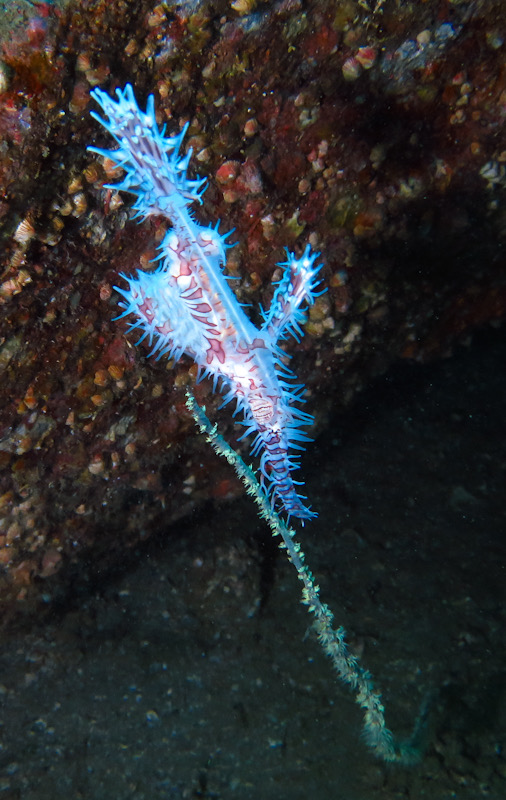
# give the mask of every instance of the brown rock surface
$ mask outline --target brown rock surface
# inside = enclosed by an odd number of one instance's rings
[[[111,89],[132,81],[140,101],[154,91],[161,121],[177,130],[188,119],[195,169],[210,180],[200,218],[237,229],[229,263],[241,302],[267,303],[284,247],[296,248],[309,240],[323,254],[328,291],[312,309],[303,342],[289,345],[297,374],[306,382],[317,431],[324,430],[330,411],[348,405],[359,390],[400,357],[423,360],[447,353],[456,339],[480,324],[503,317],[506,306],[506,271],[501,243],[504,237],[506,71],[504,67],[504,18],[499,1],[452,4],[431,0],[415,8],[382,1],[373,9],[355,2],[205,3],[158,4],[120,0],[82,2],[56,13],[52,4],[39,4],[27,29],[6,40],[0,70],[0,371],[0,561],[0,601],[4,610],[33,612],[66,589],[75,570],[102,569],[122,558],[120,553],[210,498],[224,499],[242,490],[197,433],[184,405],[184,387],[194,381],[195,367],[184,359],[177,366],[148,361],[116,317],[118,272],[146,266],[163,231],[159,220],[139,226],[129,219],[129,200],[101,188],[107,177],[103,164],[85,151],[88,144],[111,146],[89,115],[91,87]],[[233,441],[236,432],[226,408],[219,418],[225,438]],[[197,393],[213,412],[219,401],[203,383]]]

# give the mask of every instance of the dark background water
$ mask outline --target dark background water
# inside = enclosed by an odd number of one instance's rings
[[[426,757],[413,769],[389,768],[372,758],[361,740],[361,714],[348,691],[340,687],[310,628],[309,616],[300,604],[298,579],[247,498],[222,507],[210,506],[132,554],[118,574],[103,575],[92,585],[76,585],[73,606],[58,607],[47,625],[3,638],[0,673],[0,797],[28,800],[156,798],[259,798],[263,800],[419,798],[473,800],[506,796],[505,603],[505,390],[506,331],[489,329],[449,359],[427,366],[402,364],[381,379],[307,451],[303,467],[309,498],[321,516],[302,530],[300,538],[325,599],[383,692],[389,725],[399,734],[408,733],[423,696],[432,693]]]

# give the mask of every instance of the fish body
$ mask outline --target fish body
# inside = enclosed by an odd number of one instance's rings
[[[134,317],[129,328],[142,330],[141,341],[147,339],[151,346],[151,354],[177,360],[184,354],[192,358],[199,368],[199,377],[210,377],[224,394],[224,405],[234,399],[244,418],[245,436],[255,435],[251,452],[259,456],[263,487],[274,503],[280,503],[287,515],[305,520],[315,516],[297,490],[291,473],[299,466],[295,450],[301,450],[308,437],[302,429],[312,424],[313,418],[297,406],[302,400],[303,386],[293,384],[294,376],[285,364],[286,355],[278,343],[290,334],[300,338],[305,315],[303,307],[312,304],[320,293],[319,266],[314,266],[318,256],[308,245],[300,258],[287,251],[287,261],[282,263],[283,274],[260,328],[253,324],[231,288],[230,279],[224,272],[228,234],[220,234],[217,226],[204,226],[195,220],[190,205],[201,202],[206,180],[187,178],[191,149],[182,157],[180,151],[187,125],[178,135],[167,137],[156,123],[153,95],[149,97],[145,113],[139,108],[131,85],[127,84],[123,90],[117,89],[117,101],[98,88],[90,93],[106,115],[107,120],[92,112],[93,116],[114,138],[120,147],[114,151],[90,146],[92,151],[110,159],[126,172],[121,182],[106,187],[129,192],[137,198],[133,206],[139,217],[159,215],[170,219],[172,226],[158,247],[158,268],[151,272],[139,270],[135,276],[121,275],[128,287],[115,287],[121,295],[122,317]]]

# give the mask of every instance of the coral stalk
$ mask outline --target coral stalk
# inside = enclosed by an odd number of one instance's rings
[[[377,756],[385,761],[403,764],[413,764],[419,760],[421,752],[420,742],[426,715],[425,704],[418,716],[410,739],[404,742],[397,741],[387,726],[381,696],[375,689],[370,673],[361,666],[357,657],[351,654],[346,643],[346,631],[341,627],[333,628],[333,614],[327,605],[321,601],[319,587],[305,562],[305,556],[300,545],[295,539],[295,531],[286,524],[272,507],[261,487],[252,468],[245,464],[242,458],[219,434],[216,426],[211,423],[191,392],[187,390],[187,406],[201,432],[205,435],[217,454],[223,457],[232,465],[259,509],[259,514],[268,524],[274,536],[280,539],[279,546],[286,551],[290,562],[294,565],[299,579],[302,583],[302,601],[314,618],[314,626],[323,650],[330,659],[339,679],[350,687],[355,694],[355,700],[364,712],[363,730],[365,742]]]

